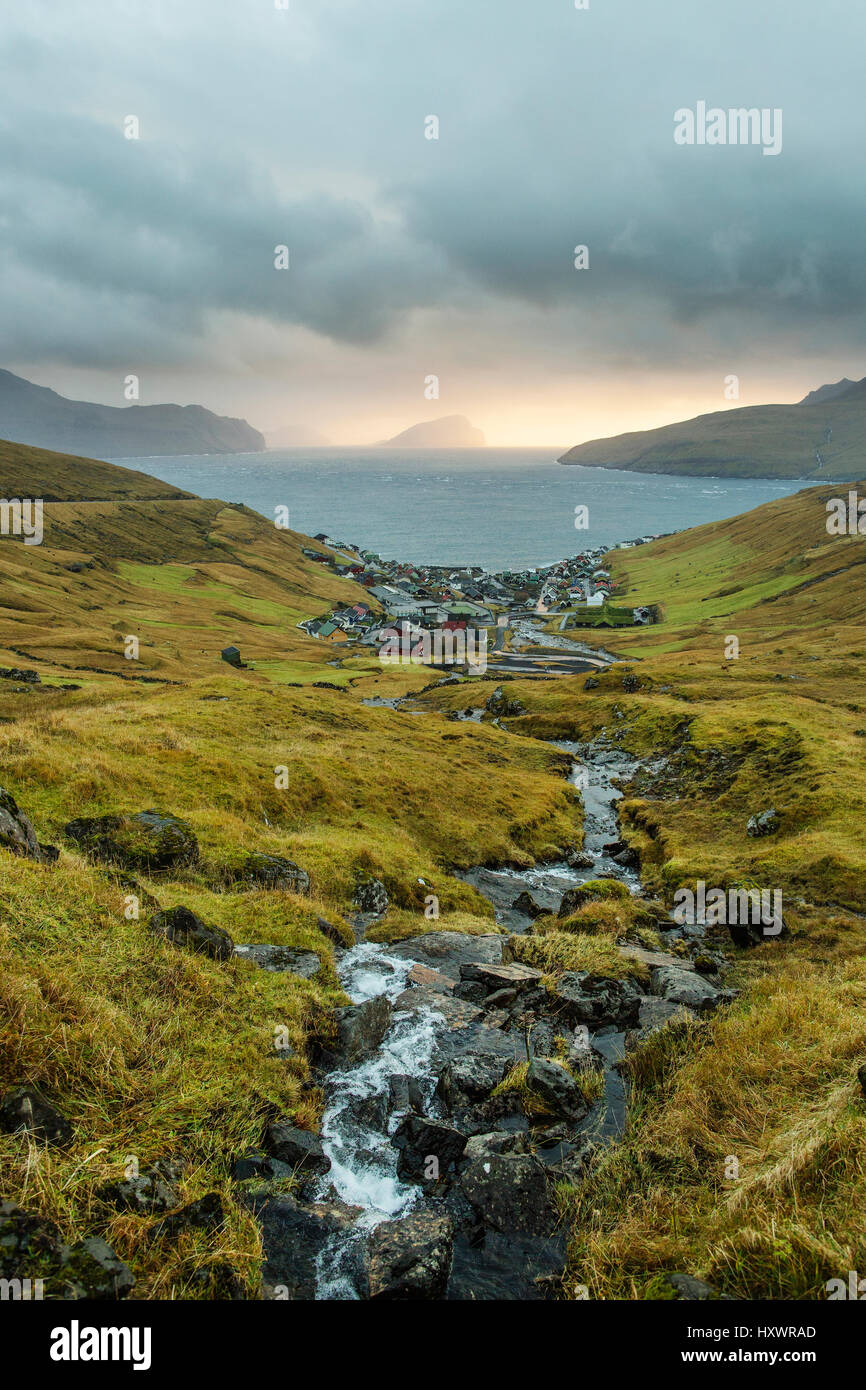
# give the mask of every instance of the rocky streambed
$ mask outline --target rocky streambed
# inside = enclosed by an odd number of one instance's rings
[[[315,1062],[326,1099],[320,1137],[280,1124],[269,1129],[261,1176],[299,1175],[303,1183],[290,1195],[263,1188],[248,1195],[263,1229],[265,1297],[342,1300],[394,1298],[521,1300],[554,1296],[565,1261],[566,1236],[557,1206],[557,1185],[578,1181],[600,1146],[622,1134],[628,1097],[619,1068],[627,1047],[676,1014],[699,1014],[721,1003],[727,995],[686,958],[623,944],[650,971],[648,992],[634,979],[569,972],[550,991],[542,985],[540,971],[514,960],[507,934],[467,935],[436,930],[385,946],[363,939],[368,917],[357,919],[357,944],[340,955],[338,970],[351,1005],[337,1012],[337,1037],[319,1048]],[[618,839],[616,782],[631,778],[638,765],[602,739],[592,745],[556,744],[574,757],[572,773],[586,804],[585,846],[559,862],[521,870],[477,868],[462,874],[492,902],[497,922],[514,935],[525,932],[539,913],[569,914],[579,903],[584,882],[616,877],[633,893],[640,892],[636,858]],[[666,921],[674,936],[695,931]]]

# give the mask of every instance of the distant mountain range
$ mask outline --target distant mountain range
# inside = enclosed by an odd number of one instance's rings
[[[264,436],[244,420],[219,416],[198,405],[181,406],[173,404],[116,407],[71,400],[0,368],[0,438],[66,453],[101,458],[248,452],[258,452],[265,448]]]
[[[407,429],[390,439],[380,442],[387,446],[420,447],[439,448],[481,446],[485,446],[485,437],[482,431],[473,426],[465,416],[454,415],[419,423]]]
[[[705,476],[858,479],[866,474],[866,378],[855,382],[847,379],[815,389],[797,404],[752,406],[713,413],[651,430],[632,432],[575,446],[559,459],[563,463],[640,472]]]

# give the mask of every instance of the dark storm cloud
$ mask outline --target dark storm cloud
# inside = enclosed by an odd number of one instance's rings
[[[866,200],[858,173],[863,15],[839,0],[757,6],[750,0],[697,8],[691,0],[592,0],[589,11],[576,11],[569,0],[444,0],[433,6],[396,0],[293,0],[289,12],[216,0],[149,5],[70,0],[60,11],[36,6],[4,20],[7,80],[0,143],[0,348],[4,357],[98,365],[134,352],[137,360],[175,362],[219,355],[226,314],[309,329],[339,343],[372,344],[409,330],[418,310],[454,309],[491,315],[491,356],[502,351],[502,324],[511,315],[515,340],[539,309],[549,311],[545,348],[591,342],[596,353],[619,355],[631,328],[642,349],[676,362],[678,323],[704,326],[708,343],[735,345],[741,336],[859,342],[866,284],[861,247]],[[673,144],[673,112],[700,99],[726,106],[780,107],[784,116],[783,152],[771,160],[754,148],[680,148]],[[124,140],[121,122],[131,112],[142,119],[142,140]],[[590,246],[590,272],[574,271],[572,247]],[[439,141],[424,140],[423,118],[434,112],[441,121]],[[274,246],[290,246],[291,271],[273,270]]]

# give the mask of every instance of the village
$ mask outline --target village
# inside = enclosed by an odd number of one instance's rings
[[[562,633],[570,628],[631,626],[653,622],[654,614],[651,608],[622,608],[612,602],[612,580],[603,560],[612,547],[595,547],[546,567],[492,572],[477,566],[433,566],[386,560],[374,552],[321,534],[313,538],[322,549],[303,548],[305,557],[328,567],[335,574],[352,579],[367,591],[369,598],[298,624],[306,633],[328,643],[377,647],[392,638],[396,629],[407,642],[420,641],[430,631],[459,634],[495,627],[505,631],[514,620],[534,618]],[[646,536],[623,544],[623,548],[643,544],[656,537]]]

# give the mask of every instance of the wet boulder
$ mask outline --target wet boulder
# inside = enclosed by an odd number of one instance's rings
[[[473,1135],[468,1138],[463,1157],[466,1162],[502,1154],[527,1154],[530,1150],[528,1135],[521,1131],[508,1131],[502,1130]]]
[[[262,853],[254,853],[248,855],[237,875],[235,883],[245,887],[293,892],[297,894],[308,895],[311,887],[308,873],[294,862],[279,856]]]
[[[339,1202],[318,1202],[307,1205],[287,1194],[272,1194],[253,1193],[246,1200],[261,1226],[263,1251],[262,1288],[265,1299],[313,1301],[318,1295],[318,1261],[324,1247],[332,1237],[349,1229],[359,1214],[359,1209],[349,1207]],[[357,1270],[355,1283],[357,1292],[366,1292],[363,1270]]]
[[[390,1300],[439,1299],[444,1296],[451,1270],[453,1251],[453,1223],[446,1214],[423,1212],[380,1224],[369,1239],[369,1292],[371,1300]]]
[[[546,1234],[553,1229],[555,1218],[552,1194],[545,1169],[533,1156],[516,1154],[499,1154],[477,1159],[464,1168],[459,1177],[459,1191],[472,1208],[478,1224],[500,1232],[522,1232],[534,1235]]]
[[[389,1089],[389,1107],[392,1113],[402,1114],[412,1111],[419,1114],[424,1111],[424,1097],[420,1086],[416,1079],[404,1074],[396,1074],[389,1077],[388,1081]]]
[[[313,1133],[303,1130],[288,1122],[277,1122],[269,1125],[265,1130],[264,1145],[269,1154],[292,1169],[321,1174],[328,1172],[331,1167],[331,1161],[324,1152],[321,1139]]]
[[[561,1064],[548,1058],[532,1058],[527,1071],[526,1086],[530,1093],[535,1096],[553,1113],[575,1121],[584,1117],[588,1112],[589,1108],[575,1079]]]
[[[707,1012],[717,1007],[722,1000],[721,991],[707,979],[693,971],[684,970],[674,966],[660,966],[652,970],[650,988],[653,995],[674,1005],[683,1005],[699,1013]]]
[[[487,1098],[504,1077],[510,1063],[502,1055],[479,1053],[471,1053],[457,1058],[447,1064],[440,1074],[437,1083],[437,1093],[447,1111],[452,1112]]]
[[[350,1067],[358,1065],[373,1055],[381,1044],[390,1025],[392,1017],[392,1005],[386,996],[382,995],[359,1004],[336,1009],[337,1039],[335,1051],[345,1066]]]
[[[637,1021],[642,993],[632,977],[618,979],[581,972],[567,972],[560,977],[553,990],[554,1003],[572,1024],[584,1024],[590,1027],[598,1027],[608,1024],[631,1026]]]
[[[591,854],[575,847],[570,847],[565,852],[563,856],[566,863],[571,867],[579,870],[592,868],[594,864],[594,860]]]
[[[401,1180],[423,1183],[433,1188],[445,1180],[456,1168],[466,1146],[466,1136],[448,1124],[415,1115],[409,1115],[401,1123],[392,1140],[398,1151],[397,1172]]]
[[[195,913],[183,906],[158,911],[149,920],[148,927],[152,933],[178,946],[187,948],[220,961],[229,959],[234,951],[234,943],[228,933],[222,929],[205,924]]]
[[[55,1147],[66,1147],[73,1141],[72,1126],[63,1114],[58,1110],[34,1087],[24,1084],[16,1087],[5,1094],[0,1101],[0,1130],[9,1133],[25,1131],[36,1141]]]
[[[198,862],[199,850],[195,835],[187,822],[170,814],[150,810],[132,814],[128,813],[73,820],[64,826],[64,833],[91,858],[146,872],[160,871],[190,866]]]

